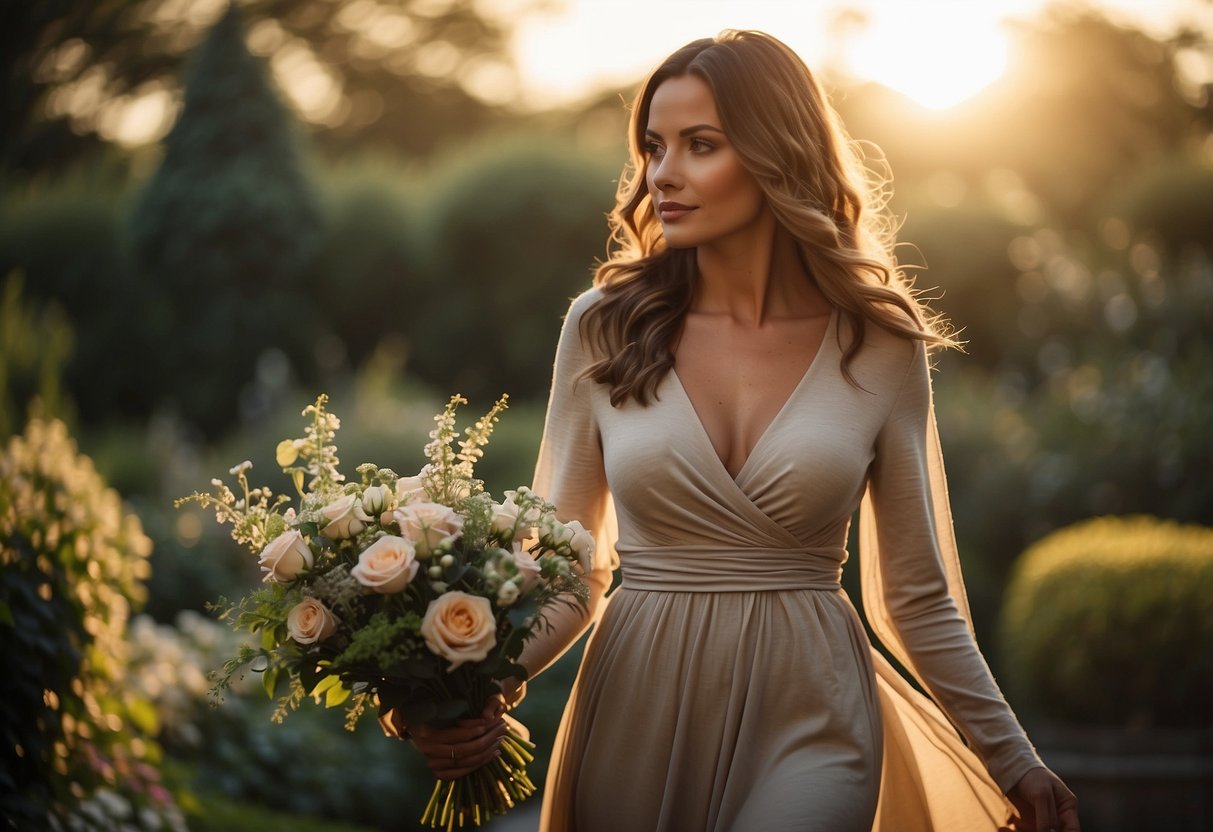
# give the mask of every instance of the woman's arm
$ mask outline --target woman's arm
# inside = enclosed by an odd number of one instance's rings
[[[938,441],[925,348],[917,344],[887,418],[877,438],[860,528],[864,605],[870,625],[891,652],[916,677],[985,764],[993,780],[1023,813],[1033,803],[1060,829],[1077,829],[1077,815],[1065,809],[1074,797],[1043,764],[998,687],[975,641],[955,544],[942,459]],[[1057,826],[1059,814],[1068,825]]]

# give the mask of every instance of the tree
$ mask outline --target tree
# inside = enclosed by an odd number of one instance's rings
[[[148,356],[163,390],[168,390],[183,414],[212,434],[232,418],[240,391],[254,374],[254,360],[266,350],[281,350],[299,366],[308,367],[316,312],[309,297],[323,216],[305,173],[290,118],[265,78],[264,67],[246,48],[239,11],[234,6],[217,23],[199,49],[187,79],[183,114],[166,139],[163,161],[139,197],[130,220],[136,266],[146,292],[157,299]]]
[[[507,98],[514,68],[508,56],[508,23],[483,15],[476,4],[460,0],[416,0],[345,2],[338,0],[248,0],[238,3],[261,56],[286,52],[312,60],[330,78],[337,95],[333,109],[314,121],[318,145],[336,151],[353,146],[383,145],[415,154],[426,153],[455,130],[475,130],[501,119],[500,110],[469,92],[469,88],[487,90],[486,79],[503,79]],[[0,169],[28,177],[92,156],[107,145],[98,132],[107,109],[153,89],[177,90],[177,76],[210,22],[189,5],[169,0],[43,0],[0,3],[0,124]]]

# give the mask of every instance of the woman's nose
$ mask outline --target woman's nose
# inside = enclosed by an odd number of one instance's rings
[[[660,190],[666,190],[677,189],[681,183],[681,174],[674,160],[674,155],[668,152],[661,157],[650,162],[655,166],[651,174],[653,185]]]

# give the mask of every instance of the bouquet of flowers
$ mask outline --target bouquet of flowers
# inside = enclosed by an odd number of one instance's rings
[[[264,585],[232,603],[223,598],[216,607],[235,628],[260,637],[226,662],[214,686],[217,695],[248,669],[261,673],[266,693],[273,698],[286,683],[274,715],[278,722],[310,696],[330,707],[346,705],[350,731],[369,704],[398,708],[407,724],[446,724],[479,715],[504,678],[526,679],[526,672],[516,661],[527,638],[544,624],[544,610],[555,603],[586,605],[586,588],[576,575],[588,569],[595,542],[580,523],[557,521],[551,504],[522,486],[497,503],[472,474],[508,397],[465,431],[456,448],[455,410],[467,401],[456,394],[438,416],[425,451],[428,462],[417,475],[404,477],[376,464],[360,464],[356,483],[341,475],[334,438],[340,423],[322,395],[302,413],[310,419],[304,437],[279,443],[276,461],[293,481],[298,500],[248,484],[249,461],[232,468],[240,490],[234,491],[217,478],[210,493],[197,493],[177,501],[214,508],[218,522],[232,524],[232,537],[258,555]],[[496,760],[457,781],[437,781],[420,822],[431,827],[478,826],[535,792],[525,769],[534,747],[512,727]]]

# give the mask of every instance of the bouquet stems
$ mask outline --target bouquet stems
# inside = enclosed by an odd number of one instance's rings
[[[476,771],[455,780],[440,780],[436,782],[420,821],[423,827],[451,830],[467,825],[480,826],[493,817],[505,814],[511,807],[532,795],[537,790],[525,770],[526,764],[533,760],[534,745],[511,728],[502,739],[500,756]]]

